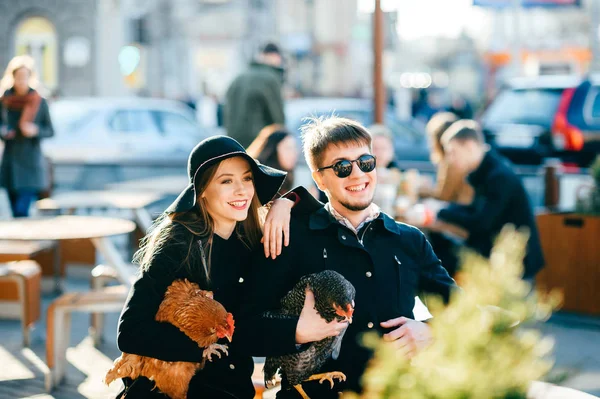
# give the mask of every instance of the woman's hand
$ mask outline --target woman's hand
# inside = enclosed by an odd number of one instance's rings
[[[296,344],[302,344],[312,342],[316,342],[331,336],[337,336],[348,327],[348,322],[340,322],[335,319],[329,323],[319,315],[315,308],[315,300],[313,292],[307,288],[305,292],[305,300],[296,329]]]
[[[0,134],[4,140],[10,140],[14,139],[16,134],[15,131],[16,130],[9,130],[6,126],[2,126],[1,128],[0,126]]]
[[[265,257],[275,259],[282,252],[282,241],[285,246],[289,246],[289,231],[291,210],[294,206],[294,202],[284,198],[280,198],[274,201],[266,217],[264,225],[263,241]]]
[[[34,137],[38,134],[39,130],[38,126],[36,124],[29,122],[24,122],[26,123],[22,123],[21,130],[22,134],[26,137],[30,138]]]

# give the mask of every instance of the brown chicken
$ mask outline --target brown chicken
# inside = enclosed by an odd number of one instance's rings
[[[221,352],[228,354],[227,345],[216,344],[219,338],[226,338],[231,342],[234,330],[234,322],[232,314],[227,312],[223,306],[213,298],[212,292],[201,290],[198,285],[185,280],[175,280],[169,287],[155,317],[157,321],[170,323],[175,326],[204,349],[202,359],[199,363],[185,362],[170,362],[148,357],[124,353],[116,359],[113,366],[106,374],[105,381],[107,385],[116,379],[128,377],[134,379],[143,376],[155,382],[156,388],[173,399],[185,399],[190,381],[196,371],[204,367],[206,360],[211,361],[213,355],[221,357]]]

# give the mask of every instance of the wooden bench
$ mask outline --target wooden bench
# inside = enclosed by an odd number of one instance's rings
[[[0,263],[25,260],[32,260],[38,263],[41,268],[42,276],[46,277],[50,277],[54,275],[54,264],[56,257],[56,252],[58,249],[57,243],[52,241],[24,241],[0,240]],[[61,275],[64,275],[64,265],[60,270]]]
[[[35,261],[21,261],[2,264],[0,264],[0,317],[9,318],[20,319],[22,324],[23,338],[23,342],[25,346],[29,346],[30,342],[30,328],[40,317],[41,268]]]
[[[67,364],[66,353],[70,339],[70,321],[72,312],[121,312],[128,294],[128,287],[120,285],[102,288],[101,290],[80,293],[74,292],[64,294],[52,302],[47,312],[46,360],[50,372],[46,379],[46,388],[49,392],[64,379]]]

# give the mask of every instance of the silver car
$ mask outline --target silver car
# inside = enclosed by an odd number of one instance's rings
[[[42,141],[44,153],[54,162],[116,162],[132,160],[157,159],[186,159],[192,148],[200,141],[208,136],[208,132],[204,131],[196,120],[193,110],[181,103],[169,100],[144,98],[89,98],[72,98],[57,100],[50,104],[50,111],[55,130],[55,137]]]

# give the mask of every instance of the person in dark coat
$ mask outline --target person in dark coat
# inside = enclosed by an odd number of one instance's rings
[[[441,137],[446,156],[453,165],[464,173],[468,173],[468,181],[475,191],[475,196],[471,205],[455,205],[439,211],[438,218],[445,221],[465,228],[469,234],[465,244],[485,257],[489,257],[495,238],[506,224],[512,224],[518,228],[525,227],[529,230],[530,237],[527,246],[527,253],[524,260],[524,279],[533,279],[535,275],[544,265],[543,255],[533,212],[527,193],[520,178],[515,174],[507,160],[488,148],[484,141],[479,125],[470,119],[453,123]]]
[[[242,298],[241,292],[248,275],[252,250],[263,253],[260,241],[262,235],[257,212],[259,206],[268,202],[276,195],[285,177],[284,172],[259,164],[247,155],[239,143],[227,136],[214,136],[199,143],[191,153],[188,163],[189,185],[154,224],[134,260],[140,267],[140,275],[134,284],[119,320],[117,342],[121,352],[156,358],[165,361],[200,362],[203,358],[203,348],[174,326],[156,321],[155,316],[169,285],[176,279],[186,279],[199,285],[200,289],[212,291],[216,300],[237,320]],[[215,357],[193,376],[189,384],[187,398],[205,398],[252,399],[255,393],[251,379],[254,365],[248,350],[243,347],[235,331],[226,356]],[[141,377],[134,380],[124,378],[125,390],[117,397],[136,398],[166,398],[148,378]],[[290,201],[281,199],[282,205],[274,204],[271,213],[278,207],[289,217]]]
[[[1,88],[7,87],[0,100],[0,137],[4,143],[4,150],[0,167],[0,187],[4,187],[8,193],[14,217],[28,217],[30,205],[38,198],[40,192],[46,190],[49,185],[48,169],[42,153],[40,142],[42,138],[52,137],[54,133],[46,100],[31,86],[35,86],[35,78],[32,59],[27,56],[14,57],[9,64],[2,80]]]
[[[284,71],[282,67],[283,59],[279,49],[276,45],[269,43],[263,49],[256,61],[252,62],[247,70],[236,78],[231,84],[226,93],[224,109],[224,124],[228,135],[236,140],[246,148],[250,145],[264,127],[273,124],[285,124],[282,90]]]
[[[364,127],[352,120],[333,117],[328,119],[316,120],[304,127],[304,151],[315,182],[327,195],[330,201],[324,206],[319,203],[309,208],[310,202],[303,199],[293,212],[290,227],[290,245],[274,260],[258,256],[254,258],[242,319],[239,324],[241,336],[255,356],[277,356],[303,350],[305,344],[339,334],[347,325],[339,322],[327,323],[317,314],[309,291],[300,317],[284,316],[274,318],[264,312],[276,312],[281,308],[280,301],[304,275],[331,269],[343,275],[356,289],[354,318],[344,334],[339,357],[327,361],[318,373],[334,371],[343,372],[348,379],[344,382],[336,381],[333,388],[326,382],[311,381],[301,385],[310,398],[339,398],[338,393],[347,390],[360,391],[360,379],[373,352],[361,345],[360,338],[365,332],[376,332],[388,341],[393,341],[397,349],[410,357],[431,339],[429,328],[425,323],[414,320],[413,310],[417,293],[423,291],[434,293],[448,300],[450,292],[455,285],[432,250],[423,233],[414,227],[397,222],[378,208],[372,201],[377,182],[376,162],[371,153],[371,135]],[[282,388],[276,398],[298,398],[299,394],[291,388],[283,375]]]

